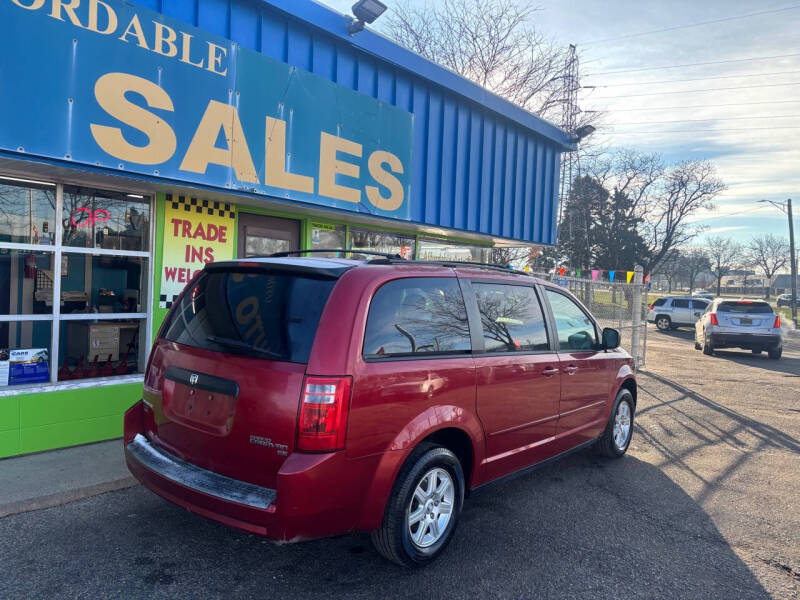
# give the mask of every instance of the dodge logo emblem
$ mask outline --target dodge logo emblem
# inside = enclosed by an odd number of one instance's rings
[[[189,378],[189,382],[191,385],[195,385],[197,382],[199,378],[200,377],[196,374],[192,373]]]

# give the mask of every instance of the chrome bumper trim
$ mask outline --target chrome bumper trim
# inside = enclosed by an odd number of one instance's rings
[[[132,442],[127,445],[125,452],[147,469],[173,482],[198,492],[224,500],[264,510],[275,501],[277,491],[221,475],[189,463],[161,449],[155,447],[141,434],[137,434]]]

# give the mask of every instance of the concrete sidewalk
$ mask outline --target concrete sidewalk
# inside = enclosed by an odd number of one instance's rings
[[[52,507],[88,497],[136,485],[138,481],[131,475],[125,464],[121,439],[117,439],[98,443],[9,458],[0,460],[0,518],[15,514]]]

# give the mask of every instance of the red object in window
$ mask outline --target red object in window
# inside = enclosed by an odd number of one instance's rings
[[[107,359],[100,371],[101,376],[112,376],[114,373],[114,369],[112,361],[112,354],[109,354]]]
[[[25,262],[24,268],[25,278],[31,279],[36,277],[36,272],[37,268],[36,259],[33,252],[26,257]]]
[[[94,359],[89,368],[86,377],[91,378],[99,376],[100,372],[100,368],[98,364],[99,355],[95,355]]]
[[[119,364],[117,366],[114,371],[116,375],[124,375],[128,373],[128,369],[127,362],[128,353],[123,354]]]

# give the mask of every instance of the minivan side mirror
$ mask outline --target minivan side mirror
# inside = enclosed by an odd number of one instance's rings
[[[618,330],[611,328],[604,328],[602,331],[602,349],[606,350],[615,349],[620,346],[620,334]]]

